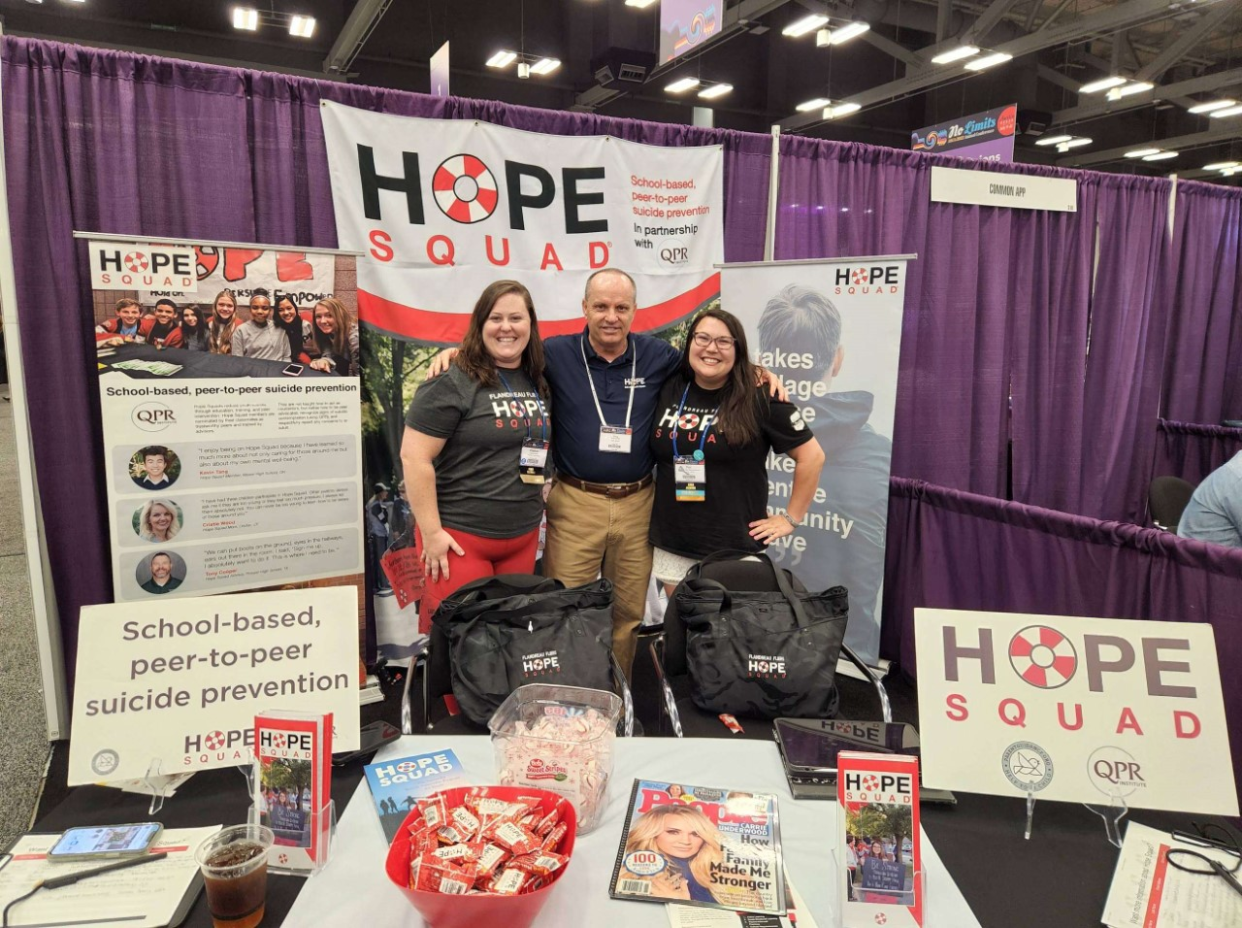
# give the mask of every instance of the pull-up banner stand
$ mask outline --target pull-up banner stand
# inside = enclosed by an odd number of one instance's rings
[[[725,265],[722,271],[722,306],[741,320],[747,331],[752,359],[780,376],[799,411],[798,420],[813,432],[827,458],[803,526],[768,549],[771,556],[815,591],[842,584],[848,588],[850,617],[845,641],[868,665],[877,666],[880,629],[880,593],[883,580],[888,491],[903,309],[910,255]],[[785,512],[793,482],[793,459],[769,454],[769,511]]]

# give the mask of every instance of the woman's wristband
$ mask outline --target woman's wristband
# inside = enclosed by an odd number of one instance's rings
[[[779,514],[790,523],[791,527],[796,529],[800,523],[793,520],[791,516],[787,512],[783,512]]]

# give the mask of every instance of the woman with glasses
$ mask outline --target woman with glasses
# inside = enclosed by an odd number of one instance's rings
[[[677,373],[664,384],[657,407],[657,418],[650,444],[657,463],[650,540],[654,547],[654,573],[671,591],[693,563],[712,553],[725,549],[757,551],[791,533],[808,513],[825,455],[793,405],[770,397],[767,390],[758,386],[742,325],[732,314],[713,306],[694,319]],[[766,461],[770,451],[789,455],[795,464],[789,492],[771,498],[772,515],[768,515],[769,491]]]

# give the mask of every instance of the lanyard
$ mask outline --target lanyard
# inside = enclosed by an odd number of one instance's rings
[[[535,396],[540,412],[541,423],[542,429],[541,440],[546,442],[546,436],[547,416],[537,390],[534,390]],[[504,374],[497,367],[497,372],[509,393],[510,398],[516,402],[521,402],[520,398],[516,395]],[[529,416],[524,413],[524,421],[526,429],[526,438],[530,440],[530,432],[531,422]],[[523,407],[525,410],[525,404],[523,403]]]
[[[680,401],[675,420],[670,436],[673,446],[673,456],[678,457],[677,448],[678,430],[685,401],[688,395],[689,383],[687,383]],[[714,418],[712,423],[701,429],[699,448],[694,454],[694,458],[698,461],[702,461],[705,457],[704,450],[706,438],[714,423]]]
[[[585,353],[585,343],[587,336],[583,335],[579,345],[596,409],[601,425],[608,426],[597,393],[593,378]],[[636,363],[637,353],[636,344],[630,343],[633,351],[629,395],[625,425],[626,429],[630,428],[631,415],[634,396],[636,376]]]

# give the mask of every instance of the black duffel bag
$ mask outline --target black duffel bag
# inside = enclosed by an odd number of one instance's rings
[[[834,715],[839,701],[834,677],[848,620],[848,592],[840,585],[819,593],[809,593],[789,571],[776,567],[767,555],[742,552],[717,552],[694,565],[673,593],[677,611],[686,628],[686,659],[691,678],[691,694],[694,704],[705,711],[770,719],[779,717],[824,718]],[[719,581],[704,577],[704,566],[713,565],[712,574],[721,576],[723,564],[752,556],[766,563],[774,579],[768,590],[731,590]]]
[[[448,638],[452,692],[462,712],[473,722],[484,725],[509,694],[525,683],[542,683],[612,690],[611,664],[613,584],[603,579],[569,590],[560,581],[535,575],[515,574],[489,577],[467,583],[444,600],[431,620]]]

